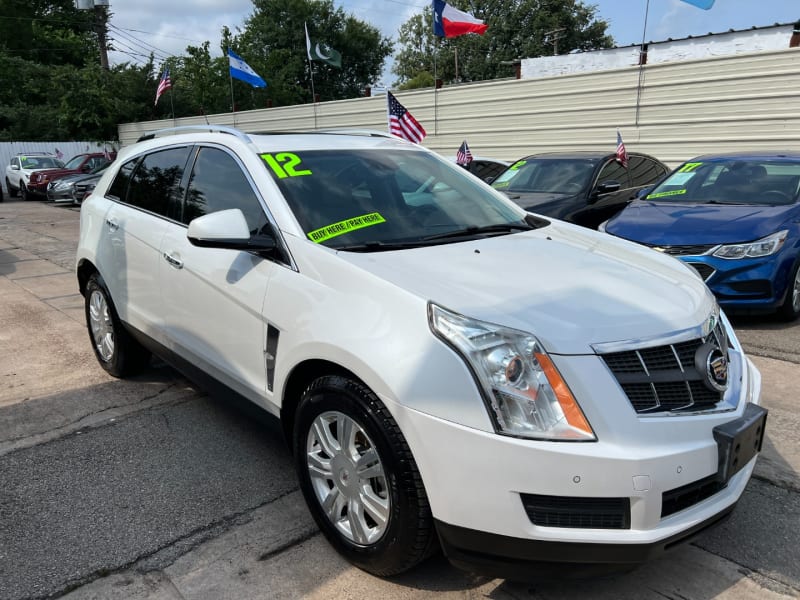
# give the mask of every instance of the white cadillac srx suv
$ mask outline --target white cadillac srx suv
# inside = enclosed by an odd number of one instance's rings
[[[91,342],[102,367],[119,378],[143,369],[153,352],[189,376],[231,397],[244,397],[279,418],[294,454],[300,488],[317,523],[333,546],[356,566],[385,577],[411,568],[440,546],[454,564],[513,578],[544,562],[629,568],[721,521],[734,508],[750,477],[763,439],[766,411],[759,406],[760,378],[709,290],[690,268],[673,258],[611,236],[526,213],[483,182],[425,148],[380,133],[344,132],[250,135],[225,127],[207,126],[156,131],[123,150],[82,206],[77,271]]]

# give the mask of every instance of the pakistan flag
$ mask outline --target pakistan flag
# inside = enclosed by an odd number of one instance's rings
[[[320,61],[334,67],[341,68],[341,54],[326,44],[321,42],[313,43],[308,34],[307,27],[306,25],[305,30],[308,56],[309,60]]]

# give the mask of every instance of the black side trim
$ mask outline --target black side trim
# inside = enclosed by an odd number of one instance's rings
[[[278,343],[279,339],[279,331],[277,328],[270,324],[267,331],[266,350],[266,362],[267,386],[269,391],[273,391],[274,377]]]
[[[552,576],[563,577],[575,576],[585,577],[631,570],[640,564],[656,558],[674,546],[687,542],[704,531],[721,523],[728,518],[735,507],[735,503],[719,513],[693,527],[668,538],[649,544],[606,544],[557,542],[517,538],[478,531],[447,524],[437,520],[436,527],[444,553],[454,566],[471,571],[476,571],[493,576],[519,580]]]

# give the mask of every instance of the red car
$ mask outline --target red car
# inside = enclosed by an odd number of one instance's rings
[[[85,153],[76,155],[65,164],[64,168],[36,171],[31,174],[27,189],[28,193],[41,196],[46,197],[49,182],[62,176],[80,173],[89,173],[101,165],[107,164],[114,160],[116,153],[111,152],[108,156],[100,151],[95,153]]]

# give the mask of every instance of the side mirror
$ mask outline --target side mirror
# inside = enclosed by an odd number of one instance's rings
[[[646,187],[641,189],[636,192],[635,197],[637,199],[642,199],[646,197],[652,190],[654,188],[650,187]]]
[[[81,168],[80,170],[83,172],[88,172],[91,170],[91,166],[88,164],[84,164]]]
[[[13,164],[15,165],[11,165],[11,169],[16,171],[20,170],[20,169],[19,165]]]
[[[596,189],[596,194],[599,195],[618,191],[622,187],[620,182],[613,180],[608,180],[599,184]]]
[[[229,209],[212,213],[196,218],[190,222],[187,232],[187,238],[191,244],[200,247],[262,252],[261,251],[273,251],[276,247],[275,239],[266,233],[255,237],[251,236],[245,219],[240,209]]]

